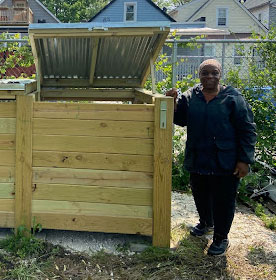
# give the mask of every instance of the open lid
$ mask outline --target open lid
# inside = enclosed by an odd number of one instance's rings
[[[170,29],[168,22],[145,22],[132,24],[118,23],[102,23],[92,22],[90,23],[68,23],[46,24],[31,24],[29,28],[29,32],[32,49],[34,55],[37,72],[37,78],[41,86],[50,87],[107,87],[111,88],[116,87],[143,87],[144,84],[150,71],[150,61],[155,61],[166,39]]]

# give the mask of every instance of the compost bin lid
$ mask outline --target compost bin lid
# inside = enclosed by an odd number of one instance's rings
[[[155,61],[169,32],[169,22],[116,23],[103,23],[92,22],[88,23],[68,23],[46,24],[31,24],[29,27],[29,32],[31,44],[35,60],[38,78],[42,86],[49,87],[107,87],[111,88],[116,87],[143,87],[150,70],[150,60]]]

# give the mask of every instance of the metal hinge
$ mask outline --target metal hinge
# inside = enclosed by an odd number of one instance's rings
[[[167,111],[167,101],[161,101],[160,108],[160,128],[162,129],[166,129],[166,125],[167,119],[166,121]]]

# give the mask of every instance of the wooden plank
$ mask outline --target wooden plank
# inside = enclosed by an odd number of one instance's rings
[[[0,166],[15,166],[15,150],[0,150]]]
[[[1,149],[15,149],[15,145],[16,139],[14,138],[16,138],[15,134],[0,134],[0,145]]]
[[[32,200],[32,206],[33,212],[68,214],[76,214],[96,216],[112,216],[129,217],[152,218],[152,207],[148,206],[127,205],[115,204],[94,203],[80,202],[63,201],[41,200]]]
[[[96,65],[97,57],[99,42],[99,38],[93,38],[92,43],[92,55],[91,62],[90,73],[89,84],[91,85],[93,84],[94,76]]]
[[[33,169],[33,183],[46,183],[80,185],[109,186],[120,187],[143,188],[152,188],[153,182],[152,173],[121,171],[97,170],[81,169],[57,168],[35,167]]]
[[[0,183],[13,183],[15,180],[15,168],[11,166],[10,167],[4,166],[0,166]]]
[[[60,119],[64,118],[73,119],[95,119],[110,120],[149,121],[154,121],[154,105],[139,105],[117,104],[86,104],[62,103],[42,102],[35,102],[34,105],[34,118],[56,118]]]
[[[151,91],[141,88],[136,88],[134,92],[135,96],[137,99],[142,101],[143,102],[149,103],[153,103],[155,98],[160,97],[164,97],[164,95],[156,93],[153,94]]]
[[[15,213],[11,212],[0,211],[0,227],[3,228],[13,228],[14,226],[14,214]]]
[[[33,81],[33,82],[25,84],[25,94],[29,94],[34,92],[37,91],[37,81]]]
[[[14,102],[0,102],[0,117],[3,118],[15,118],[16,116],[16,103]]]
[[[16,125],[16,119],[14,118],[0,118],[0,134],[10,134],[15,133]]]
[[[87,136],[96,136],[125,137],[142,138],[146,138],[153,139],[153,122],[145,122],[123,121],[99,120],[85,120],[63,119],[48,119],[38,118],[33,120],[33,130],[34,134],[47,135],[64,135]],[[6,130],[3,127],[4,133],[8,130],[13,130],[7,126]],[[1,118],[0,120],[0,131],[1,129]]]
[[[38,151],[33,151],[33,167],[51,167],[74,168],[103,169],[107,170],[136,171],[149,172],[153,172],[153,156],[133,155],[114,154],[96,153],[67,152]],[[8,158],[4,163],[9,163],[10,158],[8,153]],[[2,161],[0,157],[0,166]]]
[[[1,199],[9,199],[14,198],[15,194],[14,189],[14,183],[0,183],[0,201],[1,203]]]
[[[148,235],[151,236],[152,232],[152,219],[150,218],[117,217],[81,215],[45,213],[34,212],[32,217],[35,217],[37,223],[41,223],[43,226],[43,228],[51,229],[70,230],[82,231],[103,232],[115,233],[136,234]]]
[[[17,95],[9,94],[5,94],[1,92],[0,93],[0,100],[10,100],[8,101],[13,100],[15,100],[16,96]]]
[[[38,200],[45,200],[86,202],[95,203],[118,204],[133,205],[148,206],[152,206],[152,189],[126,188],[113,187],[93,186],[72,185],[56,184],[35,184],[33,192],[33,199]],[[6,186],[2,188],[0,183],[0,198],[8,198],[12,197],[12,191],[11,184]]]
[[[13,199],[0,199],[0,211],[9,212],[14,212],[15,204],[15,200]]]
[[[150,58],[150,69],[151,77],[152,87],[152,91],[153,93],[157,93],[156,86],[156,80],[155,75],[154,62],[153,58]]]
[[[50,151],[58,151],[81,152],[92,152],[122,154],[145,155],[153,155],[153,139],[130,138],[108,137],[99,137],[77,136],[64,136],[56,135],[52,136],[46,135],[39,135],[35,134],[33,137],[33,150]]]
[[[17,99],[16,138],[16,162],[15,197],[15,227],[16,229],[23,224],[27,229],[31,229],[31,210],[32,188],[32,123],[33,101],[33,97],[29,96],[18,96]]]
[[[171,214],[171,191],[172,169],[172,134],[173,112],[173,98],[164,97],[155,99],[155,128],[154,135],[155,133],[154,146],[154,180],[153,203],[153,245],[161,247],[170,247],[170,236]],[[166,102],[166,128],[160,128],[160,122],[161,102]]]

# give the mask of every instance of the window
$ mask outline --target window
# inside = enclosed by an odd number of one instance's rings
[[[24,8],[26,6],[26,2],[24,1],[15,1],[14,6],[18,8]]]
[[[127,22],[135,22],[137,19],[137,3],[135,2],[125,2],[124,5],[124,21]]]
[[[229,25],[228,24],[228,8],[217,8],[217,25],[218,27],[222,26],[221,27]]]

